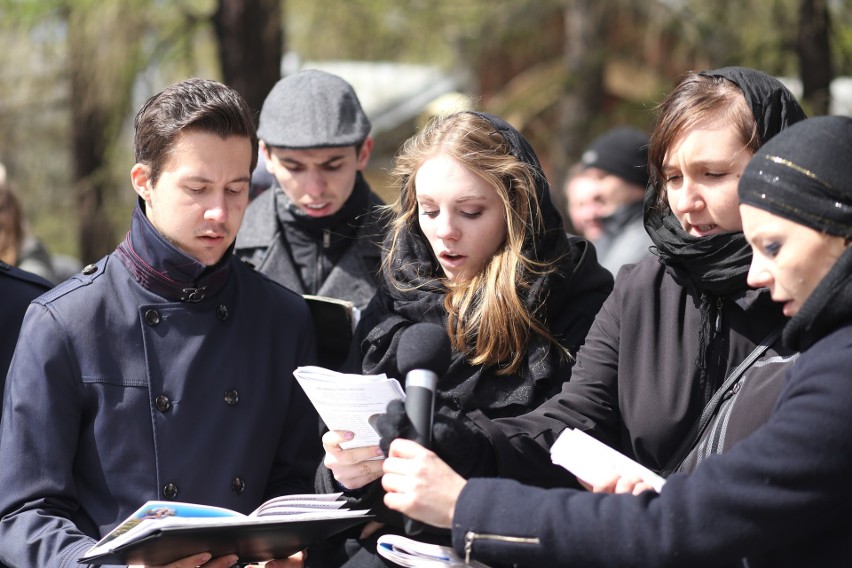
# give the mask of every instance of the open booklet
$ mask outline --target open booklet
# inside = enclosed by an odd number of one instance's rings
[[[589,435],[577,429],[567,428],[560,435],[551,448],[551,458],[554,463],[565,468],[581,480],[591,484],[604,483],[615,475],[626,477],[637,477],[649,484],[659,493],[666,480],[654,472]]]
[[[368,510],[350,510],[342,508],[346,501],[339,500],[342,493],[288,495],[269,499],[248,516],[225,508],[170,501],[149,501],[104,537],[77,560],[82,563],[163,565],[200,552],[209,551],[214,557],[234,553],[243,561],[258,562],[287,557],[313,544],[369,519]]]
[[[377,544],[377,550],[380,556],[400,566],[415,568],[462,568],[466,567],[479,568],[489,568],[486,564],[473,560],[467,563],[454,552],[450,547],[420,542],[403,536],[391,534],[386,534],[379,537]]]
[[[353,440],[340,444],[343,449],[375,445],[379,445],[380,437],[375,428],[375,422],[378,416],[386,412],[387,404],[393,400],[405,400],[405,392],[398,381],[383,374],[371,375],[345,374],[314,366],[304,366],[296,368],[294,375],[329,430],[341,430],[350,431],[355,434]]]

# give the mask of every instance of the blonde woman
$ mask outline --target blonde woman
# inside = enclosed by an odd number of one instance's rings
[[[402,147],[394,169],[402,190],[391,207],[393,218],[385,244],[383,283],[364,314],[350,361],[352,372],[381,373],[401,378],[397,363],[397,346],[401,333],[414,323],[431,322],[445,326],[453,349],[449,369],[438,381],[434,441],[462,475],[496,474],[496,464],[490,452],[469,452],[468,448],[489,446],[469,443],[466,436],[481,436],[471,423],[480,419],[513,416],[529,411],[554,394],[570,376],[573,359],[599,309],[612,287],[612,276],[597,263],[593,247],[583,239],[566,236],[560,217],[550,200],[548,184],[535,154],[521,134],[500,118],[470,111],[435,119]],[[323,439],[326,455],[318,489],[325,491],[344,488],[374,510],[385,531],[402,531],[401,518],[381,509],[381,488],[376,481],[382,472],[381,450],[377,447],[341,450],[339,444],[349,433],[328,431]],[[333,543],[308,553],[309,565],[384,566],[375,553],[375,524],[361,534],[372,538]],[[444,429],[449,421],[471,427]],[[390,416],[403,412],[400,406],[391,409]]]

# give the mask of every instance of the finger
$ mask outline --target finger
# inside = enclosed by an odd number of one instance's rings
[[[617,475],[613,474],[610,478],[593,483],[589,483],[592,487],[592,491],[596,493],[614,493],[619,479]]]
[[[203,563],[204,568],[229,568],[238,562],[239,558],[236,554],[233,554],[217,557],[210,560],[206,563]]]
[[[649,490],[653,490],[655,491],[654,487],[650,484],[643,481],[634,486],[632,493],[635,495],[638,495],[643,492]]]
[[[365,539],[369,537],[377,531],[385,526],[383,523],[372,521],[366,524],[360,534],[359,539]]]
[[[360,488],[380,478],[383,472],[382,465],[385,460],[369,460],[357,464],[347,465],[328,465],[336,481],[346,488],[352,490]]]
[[[642,481],[640,477],[633,476],[619,478],[615,488],[615,493],[632,493],[634,488]]]
[[[389,450],[389,456],[408,459],[425,456],[429,451],[416,442],[402,438],[397,438],[391,442]]]
[[[348,449],[339,449],[327,452],[324,461],[327,467],[331,467],[332,464],[355,464],[366,461],[385,457],[379,446],[367,446]]]
[[[265,568],[300,568],[304,566],[305,555],[303,551],[300,551],[285,559],[278,559],[266,562],[263,566]]]
[[[328,431],[323,435],[321,440],[326,452],[341,451],[340,444],[346,441],[352,440],[354,437],[354,433],[347,431]]]
[[[198,566],[206,564],[212,557],[211,553],[205,552],[197,554],[181,559],[164,566],[153,566],[131,565],[127,568],[194,568]]]

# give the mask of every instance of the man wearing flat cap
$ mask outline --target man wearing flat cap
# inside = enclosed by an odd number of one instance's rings
[[[362,174],[370,158],[373,142],[369,135],[371,126],[351,85],[337,75],[310,69],[283,78],[270,91],[260,113],[258,133],[262,156],[274,180],[272,186],[250,204],[236,241],[235,254],[266,275],[300,294],[327,296],[349,301],[363,309],[375,293],[381,259],[380,246],[383,233],[377,208],[383,202],[371,190]]]
[[[598,209],[601,235],[593,240],[600,264],[616,275],[621,266],[637,262],[650,255],[649,247],[652,243],[644,227],[643,214],[643,200],[648,180],[647,155],[648,135],[640,130],[632,127],[617,127],[603,133],[590,144],[581,157],[582,176],[595,181],[598,187],[596,194],[600,202]]]

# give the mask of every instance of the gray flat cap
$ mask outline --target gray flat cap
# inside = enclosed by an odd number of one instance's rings
[[[270,146],[293,148],[335,147],[357,145],[363,142],[370,132],[371,125],[351,85],[340,77],[323,71],[308,69],[279,80],[267,96],[261,110],[259,120],[258,137]]]

